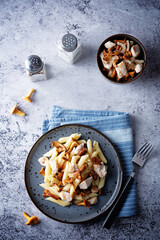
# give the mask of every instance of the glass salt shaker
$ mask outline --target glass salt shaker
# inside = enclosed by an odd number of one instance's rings
[[[82,52],[82,47],[80,43],[79,43],[77,39],[73,34],[67,33],[62,38],[62,42],[59,46],[58,44],[58,55],[67,62],[71,64],[75,63],[80,56]]]
[[[45,65],[44,63],[39,56],[35,55],[30,55],[25,61],[25,65],[27,74],[30,78],[33,81],[37,81],[46,80],[45,71]]]

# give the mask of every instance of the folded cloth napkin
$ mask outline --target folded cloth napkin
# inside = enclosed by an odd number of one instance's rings
[[[65,124],[77,123],[87,125],[92,127],[100,131],[110,139],[112,143],[116,148],[120,156],[122,162],[124,173],[124,178],[127,178],[130,174],[132,170],[132,164],[131,160],[133,155],[133,141],[131,123],[129,114],[124,112],[102,111],[91,111],[75,110],[63,109],[57,106],[53,106],[50,120],[43,121],[42,130],[43,134],[54,127],[59,126]],[[136,214],[136,186],[135,180],[130,190],[126,200],[119,214],[119,217],[125,217],[132,216]]]

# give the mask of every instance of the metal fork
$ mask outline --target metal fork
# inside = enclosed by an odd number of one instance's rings
[[[135,175],[136,170],[142,167],[148,158],[154,147],[149,143],[147,142],[135,153],[132,159],[133,167],[134,167],[133,170],[124,186],[121,191],[117,199],[113,205],[108,213],[106,218],[102,226],[108,229],[110,228],[114,219],[118,214],[119,213],[124,202],[124,199],[126,195],[127,190],[133,179]]]

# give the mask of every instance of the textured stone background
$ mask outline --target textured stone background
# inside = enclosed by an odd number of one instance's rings
[[[135,239],[156,240],[160,239],[160,190],[159,186],[160,178],[159,144],[160,99],[159,58],[158,59],[160,33],[159,28],[160,5],[159,1],[131,0],[132,1],[76,0],[53,1],[45,0],[38,1],[32,0],[0,0],[0,76],[1,92],[0,141],[1,145],[0,170],[0,239],[32,239],[36,240],[43,239],[72,239],[76,240],[84,239],[88,240],[103,239]],[[132,116],[135,145],[136,149],[147,140],[155,144],[155,151],[143,170],[137,175],[138,216],[130,218],[116,220],[111,230],[102,229],[102,220],[78,225],[66,225],[52,220],[41,214],[31,202],[26,192],[23,179],[25,160],[29,150],[41,134],[41,122],[50,115],[52,104],[67,108],[80,109],[96,109],[122,111],[129,112]],[[138,38],[145,46],[148,56],[148,63],[145,71],[142,76],[133,83],[121,86],[109,83],[102,77],[96,66],[96,51],[101,42],[107,37],[117,33],[128,33]],[[62,35],[69,31],[77,36],[84,43],[84,52],[82,57],[75,65],[71,66],[66,63],[57,56],[57,45]],[[24,66],[24,59],[32,53],[39,55],[46,61],[48,81],[33,83],[26,77]],[[36,214],[42,222],[34,227],[25,226],[25,220],[21,214],[25,210],[31,214]],[[27,117],[10,116],[9,111],[15,103],[27,113]],[[23,101],[21,97],[26,94],[31,87],[35,88],[34,100],[32,104]]]

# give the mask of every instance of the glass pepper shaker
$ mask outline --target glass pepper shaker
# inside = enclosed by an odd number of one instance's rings
[[[67,33],[62,38],[62,42],[59,46],[58,44],[58,55],[67,62],[71,64],[75,63],[80,56],[82,52],[82,47],[80,43],[79,43],[77,39],[73,34]]]
[[[44,63],[39,56],[35,55],[30,55],[25,61],[25,65],[27,74],[30,78],[33,81],[37,81],[46,80],[45,71],[45,65]]]

